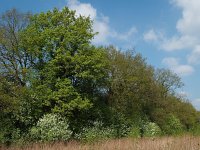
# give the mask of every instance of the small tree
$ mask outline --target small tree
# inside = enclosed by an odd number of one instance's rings
[[[168,134],[169,135],[177,135],[182,133],[183,131],[183,126],[178,118],[172,114],[170,114],[166,119],[165,125],[164,125],[163,129],[164,133]]]

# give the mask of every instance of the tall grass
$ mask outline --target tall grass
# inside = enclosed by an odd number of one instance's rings
[[[21,147],[12,147],[8,148],[2,147],[2,149],[9,150],[21,150],[19,149],[26,150],[199,150],[200,148],[200,137],[196,137],[187,135],[188,136],[176,137],[171,137],[151,138],[143,138],[137,139],[125,138],[121,139],[109,140],[101,142],[97,142],[92,144],[85,144],[74,141],[67,142],[63,143],[62,142],[41,144],[34,144],[27,146]]]

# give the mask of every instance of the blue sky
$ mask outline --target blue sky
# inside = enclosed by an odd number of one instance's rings
[[[114,45],[118,48],[123,50],[135,48],[137,52],[139,52],[146,58],[148,63],[157,68],[169,68],[180,76],[185,84],[184,88],[180,89],[179,93],[184,96],[188,97],[194,106],[200,110],[200,92],[198,91],[200,87],[200,10],[199,8],[200,4],[200,0],[123,0],[125,1],[117,0],[0,0],[0,14],[11,8],[16,8],[24,12],[29,11],[33,13],[38,13],[44,11],[50,10],[56,7],[60,9],[67,5],[71,9],[76,10],[77,14],[81,14],[87,16],[89,15],[94,21],[94,30],[100,33],[93,41],[94,44],[99,45]]]

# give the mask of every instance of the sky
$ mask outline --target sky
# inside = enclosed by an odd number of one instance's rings
[[[200,110],[200,34],[200,0],[126,0],[120,1],[122,0],[0,0],[0,14],[12,8],[16,8],[20,11],[25,12],[39,13],[51,10],[55,7],[61,9],[66,6],[73,10],[76,10],[77,15],[79,14],[90,17],[94,22],[93,27],[94,31],[100,33],[93,39],[92,43],[96,45],[113,45],[122,50],[129,50],[134,49],[145,57],[147,62],[156,68],[168,68],[180,76],[185,85],[185,86],[178,91],[181,96],[187,97],[196,108]]]

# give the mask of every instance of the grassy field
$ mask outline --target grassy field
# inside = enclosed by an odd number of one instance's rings
[[[83,144],[73,141],[65,143],[44,144],[35,144],[27,146],[22,147],[24,148],[15,147],[5,148],[6,147],[0,149],[11,150],[21,150],[19,149],[28,150],[200,150],[200,137],[186,136],[182,136],[184,137],[171,137],[153,138],[129,139],[126,138],[122,139],[110,140],[102,142],[98,142],[91,144]]]

